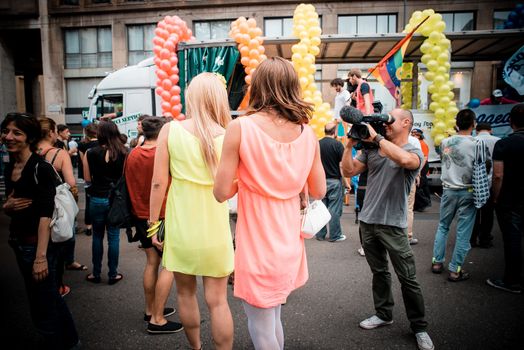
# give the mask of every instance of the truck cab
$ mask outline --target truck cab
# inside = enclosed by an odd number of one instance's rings
[[[141,114],[156,115],[160,110],[160,97],[155,93],[156,83],[155,66],[152,57],[140,62],[136,65],[126,67],[111,73],[106,77],[90,92],[89,97],[91,100],[89,111],[89,120],[104,118],[109,118],[118,125],[120,131],[125,134],[130,138],[137,137],[137,119]]]

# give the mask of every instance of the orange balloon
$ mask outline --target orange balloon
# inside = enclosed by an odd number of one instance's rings
[[[256,20],[253,18],[249,18],[247,21],[247,25],[251,28],[255,28],[256,26]]]
[[[249,57],[242,57],[241,60],[242,65],[244,66],[248,66],[250,61]]]
[[[161,95],[161,98],[167,103],[169,100],[170,102],[171,94],[167,91],[163,91]]]
[[[248,90],[245,95],[238,108],[236,109],[240,111],[242,110],[246,110],[248,107],[249,106],[250,94],[249,90]]]
[[[159,57],[163,59],[169,59],[171,55],[171,52],[167,49],[164,48],[160,50]]]
[[[168,78],[168,74],[165,71],[158,69],[157,68],[156,72],[155,72],[157,76],[161,81],[167,78]]]
[[[176,85],[179,81],[179,76],[178,74],[174,74],[170,76],[169,79],[172,83],[174,85]]]
[[[241,22],[238,26],[240,32],[244,34],[246,34],[248,31],[249,27],[247,23],[245,22]]]
[[[173,84],[170,79],[164,79],[162,82],[162,87],[166,90],[170,90],[173,85]]]
[[[248,47],[247,46],[243,46],[243,47],[239,49],[240,52],[243,57],[247,56],[249,55],[249,51],[250,51]]]
[[[259,50],[255,49],[253,49],[249,51],[249,56],[251,59],[255,59],[256,60],[260,55]]]
[[[259,63],[258,60],[254,59],[251,59],[249,62],[249,67],[251,68],[255,68],[257,67]],[[252,71],[249,73],[252,74]]]
[[[170,67],[171,69],[171,64],[170,60],[166,59],[162,59],[160,63],[160,68],[164,70],[165,71],[169,71]]]
[[[256,39],[252,39],[249,41],[249,45],[248,45],[250,50],[257,49],[260,44],[258,40]]]
[[[245,78],[245,82],[248,84],[252,83],[251,82],[251,76],[249,75],[248,74]]]
[[[260,54],[264,54],[265,52],[265,47],[261,45],[257,48],[259,53]]]

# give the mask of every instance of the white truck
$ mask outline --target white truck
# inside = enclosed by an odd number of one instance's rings
[[[109,74],[96,86],[92,90],[89,95],[91,102],[89,110],[89,119],[93,120],[97,117],[108,116],[118,125],[120,131],[125,134],[130,138],[136,137],[137,133],[137,119],[141,114],[156,115],[161,111],[160,107],[161,99],[155,92],[157,78],[155,74],[156,68],[152,57],[140,62],[136,65],[125,67]]]

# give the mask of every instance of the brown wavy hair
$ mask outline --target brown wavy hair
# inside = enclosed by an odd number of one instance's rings
[[[250,103],[246,115],[250,115],[262,111],[272,110],[293,123],[298,124],[307,124],[313,113],[313,105],[304,101],[301,96],[301,90],[297,73],[290,62],[280,57],[273,57],[265,60],[260,64],[253,74],[250,90]]]
[[[38,120],[40,124],[41,128],[41,139],[47,139],[52,131],[57,133],[57,126],[56,122],[52,119],[45,117],[39,117]]]

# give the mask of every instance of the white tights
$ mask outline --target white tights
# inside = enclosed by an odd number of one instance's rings
[[[243,306],[248,319],[248,328],[253,343],[256,350],[283,350],[284,346],[284,338],[283,329],[281,321],[281,305],[271,308],[259,308],[242,301]]]

